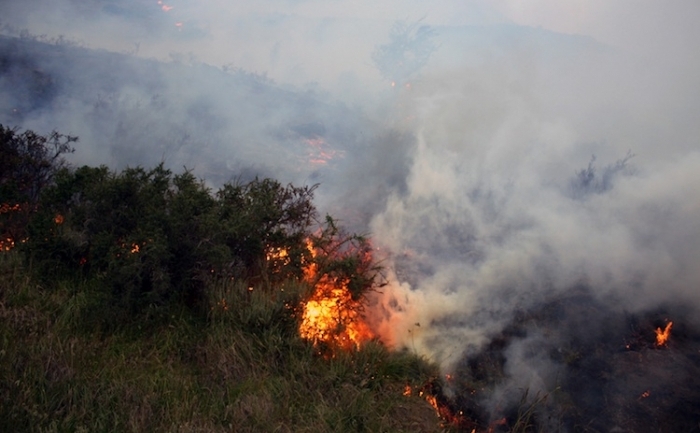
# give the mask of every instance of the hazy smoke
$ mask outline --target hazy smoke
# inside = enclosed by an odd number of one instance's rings
[[[662,301],[697,302],[696,288],[700,280],[695,264],[700,256],[698,204],[693,198],[693,186],[700,178],[700,154],[691,148],[681,153],[682,157],[657,158],[659,146],[637,132],[638,145],[629,147],[601,140],[606,136],[592,136],[566,117],[570,113],[555,103],[564,84],[540,83],[541,76],[528,77],[527,71],[485,70],[463,70],[457,75],[442,75],[414,86],[417,122],[420,126],[405,193],[391,196],[384,211],[374,218],[371,232],[394,254],[398,280],[411,283],[407,296],[419,296],[420,316],[407,318],[404,330],[396,329],[400,340],[415,343],[418,333],[426,344],[449,347],[458,357],[462,349],[453,347],[457,341],[479,342],[470,338],[454,339],[457,329],[469,335],[478,330],[488,332],[501,321],[509,321],[513,310],[542,302],[544,298],[585,281],[598,295],[615,297],[621,309],[647,308]],[[635,93],[625,94],[600,108],[597,98],[614,86],[614,81],[599,89],[589,88],[588,97],[575,104],[585,118],[602,109],[624,113],[609,120],[609,129],[630,128],[625,118],[635,111]],[[573,90],[590,83],[571,80]],[[607,161],[589,157],[605,153]],[[420,321],[421,333],[412,327]],[[435,310],[425,304],[442,305]],[[672,143],[668,147],[680,152]]]
[[[4,4],[4,34],[42,35],[60,45],[51,49],[28,39],[2,39],[6,63],[0,65],[0,122],[46,132],[55,128],[82,138],[75,162],[120,166],[165,162],[172,167],[188,166],[215,184],[236,176],[270,176],[299,183],[321,182],[319,204],[356,230],[369,230],[388,266],[390,283],[372,302],[372,319],[388,343],[431,357],[449,370],[463,371],[471,360],[497,353],[504,379],[492,384],[484,407],[519,398],[512,390],[530,389],[530,398],[554,388],[567,373],[570,341],[588,341],[581,329],[588,326],[594,340],[606,332],[597,323],[604,318],[624,327],[627,315],[659,309],[682,316],[695,327],[700,295],[700,203],[696,189],[700,182],[700,78],[700,63],[695,52],[700,35],[695,2],[680,2],[671,6],[650,1],[601,4],[541,1],[525,8],[520,2],[448,1],[432,2],[390,1],[377,8],[375,2],[275,1],[232,6],[230,2],[66,0],[61,2],[33,1]],[[413,29],[423,48],[396,54],[401,29]],[[398,86],[390,87],[391,59],[414,62],[416,69],[397,66]],[[107,50],[90,52],[66,41]],[[377,70],[377,55],[384,53],[384,61]]]

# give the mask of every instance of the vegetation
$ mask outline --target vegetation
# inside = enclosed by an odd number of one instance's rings
[[[389,37],[391,42],[376,47],[372,57],[374,64],[383,77],[394,85],[403,86],[413,76],[428,63],[431,56],[438,48],[433,40],[436,34],[435,30],[427,25],[421,24],[422,19],[411,24],[400,21],[395,23],[391,29]]]
[[[58,135],[43,138],[29,132],[21,134],[2,127],[2,152],[14,152],[15,160],[2,159],[12,170],[2,170],[2,238],[11,238],[14,247],[0,253],[0,431],[428,431],[441,431],[439,420],[423,398],[401,396],[407,384],[417,389],[437,377],[436,367],[409,353],[391,352],[373,340],[356,349],[318,356],[319,350],[298,335],[300,309],[313,290],[313,283],[304,279],[304,267],[313,264],[318,274],[346,284],[354,299],[360,300],[378,284],[378,268],[368,257],[369,245],[364,237],[345,234],[329,216],[321,225],[312,202],[315,187],[284,186],[271,179],[227,184],[214,193],[189,172],[175,175],[161,165],[152,169],[132,168],[116,173],[105,167],[68,168],[60,157],[75,139]],[[24,169],[38,166],[41,178]],[[21,208],[25,219],[11,219]],[[30,173],[26,180],[18,173]]]

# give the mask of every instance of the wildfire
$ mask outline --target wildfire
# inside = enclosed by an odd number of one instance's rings
[[[0,239],[0,251],[6,252],[12,250],[15,246],[15,238],[8,233],[0,233],[1,238]],[[2,203],[0,206],[0,214],[4,214],[14,212],[18,212],[22,210],[22,205],[17,203],[18,204],[11,205],[8,203]]]
[[[267,261],[276,264],[280,264],[285,265],[289,264],[290,260],[289,252],[286,248],[274,247],[269,247],[266,256]]]
[[[668,322],[668,323],[663,330],[660,327],[655,330],[656,336],[656,345],[660,347],[666,345],[670,337],[671,327],[672,329],[673,322]]]
[[[452,426],[465,428],[473,426],[473,424],[469,419],[465,417],[462,411],[455,412],[447,405],[442,403],[438,400],[437,396],[430,392],[431,387],[428,385],[418,392],[418,395],[426,400],[434,410],[437,417],[443,421],[443,427],[450,425]],[[412,396],[411,387],[407,385],[403,394],[405,396]]]
[[[301,337],[311,341],[316,345],[322,344],[347,350],[360,347],[362,343],[368,341],[374,337],[373,333],[361,315],[361,303],[353,298],[345,282],[332,278],[327,275],[318,276],[318,266],[313,262],[304,267],[304,277],[306,281],[314,285],[315,289],[311,297],[303,306],[302,321],[299,328]],[[315,258],[316,253],[314,249],[309,244],[309,249]]]
[[[319,165],[326,165],[330,161],[338,156],[342,156],[342,152],[339,152],[331,147],[322,137],[317,137],[313,138],[308,138],[304,140],[311,149],[309,156],[309,160],[312,164]]]

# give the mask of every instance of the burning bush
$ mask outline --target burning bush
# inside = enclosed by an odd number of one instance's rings
[[[63,154],[72,152],[71,143],[76,142],[78,138],[62,135],[55,131],[47,136],[42,136],[28,130],[19,134],[17,129],[8,128],[0,125],[0,251],[11,249],[19,241],[26,237],[25,231],[31,216],[37,208],[41,193],[47,186],[51,185],[56,172],[65,165]]]
[[[363,301],[368,291],[373,289],[378,282],[381,269],[373,262],[371,245],[365,237],[343,234],[330,217],[326,221],[326,227],[310,239],[307,246],[312,255],[304,267],[304,280],[314,288],[309,299],[305,301],[299,330],[302,337],[313,342],[315,346],[330,350],[339,348],[347,350],[359,348],[363,343],[375,337],[363,317]]]

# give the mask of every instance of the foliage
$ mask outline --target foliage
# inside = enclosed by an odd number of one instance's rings
[[[156,432],[353,431],[380,432],[441,431],[438,419],[424,398],[401,396],[405,385],[419,386],[438,374],[435,366],[406,352],[391,352],[378,344],[370,344],[355,352],[343,353],[329,361],[315,355],[310,345],[298,337],[286,306],[305,295],[305,285],[289,281],[270,292],[262,283],[251,290],[241,282],[219,280],[207,283],[209,320],[202,321],[190,310],[170,306],[158,321],[126,321],[108,336],[96,331],[93,326],[100,281],[85,281],[78,284],[70,280],[57,281],[50,292],[33,282],[23,267],[18,250],[0,255],[0,377],[0,431],[152,431]]]
[[[211,279],[277,280],[300,274],[304,240],[316,211],[312,203],[314,187],[286,187],[271,179],[255,180],[246,184],[225,184],[215,195],[188,171],[175,176],[161,164],[153,169],[128,168],[120,173],[112,172],[105,167],[82,167],[75,170],[63,169],[57,174],[55,184],[44,193],[41,209],[30,225],[29,238],[22,247],[40,275],[46,278],[62,274],[100,279],[110,286],[117,304],[132,311],[175,301],[194,307],[203,299],[202,292],[205,283]],[[289,260],[272,274],[266,267],[268,251],[274,248],[289,249]]]
[[[0,405],[0,431],[380,431],[440,431],[438,420],[424,399],[400,396],[405,385],[424,383],[437,377],[437,367],[406,352],[392,353],[375,341],[328,361],[317,355],[311,344],[299,337],[299,310],[313,289],[303,269],[312,265],[318,274],[346,283],[357,300],[376,285],[380,269],[371,259],[368,239],[343,232],[329,216],[319,225],[312,200],[315,187],[284,186],[272,179],[256,179],[248,183],[232,182],[213,192],[190,172],[174,174],[161,164],[153,169],[129,168],[117,173],[105,167],[67,168],[57,154],[40,186],[33,212],[29,216],[24,241],[9,251],[0,252]]]
[[[327,216],[324,224],[317,233],[309,236],[310,241],[314,248],[322,253],[315,258],[318,269],[318,278],[327,275],[332,280],[347,287],[354,300],[359,300],[369,291],[382,284],[384,280],[381,266],[372,260],[372,246],[368,238],[362,235],[346,233],[338,226],[331,216]]]
[[[430,26],[421,25],[420,20],[411,24],[400,22],[395,23],[390,32],[390,43],[378,46],[372,54],[372,60],[382,76],[396,84],[401,85],[407,81],[409,77],[417,72],[425,66],[437,48],[433,40],[435,32]]]
[[[584,199],[588,196],[594,194],[601,194],[610,190],[618,177],[635,173],[633,168],[628,163],[635,156],[629,151],[624,158],[617,160],[614,164],[606,165],[600,174],[595,166],[596,156],[592,156],[587,167],[577,172],[575,177],[570,182],[569,186],[570,196],[575,199]]]
[[[41,192],[51,184],[57,171],[65,165],[64,154],[73,152],[72,143],[76,142],[77,138],[60,134],[54,131],[46,137],[29,130],[19,133],[17,129],[8,128],[0,124],[0,207],[0,238],[4,240],[18,241],[24,238],[26,226],[32,214],[36,209]]]

